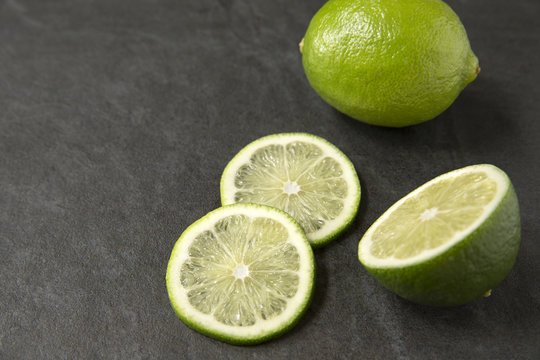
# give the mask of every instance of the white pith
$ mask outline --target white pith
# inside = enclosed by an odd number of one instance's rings
[[[508,177],[500,170],[494,166],[485,164],[470,166],[444,174],[426,183],[404,197],[393,205],[380,217],[374,222],[364,235],[359,244],[359,257],[364,265],[374,268],[392,268],[408,266],[420,263],[437,256],[453,246],[465,238],[482,224],[496,208],[504,196],[508,189],[509,183]],[[372,236],[377,227],[382,223],[403,203],[408,199],[415,196],[429,186],[439,181],[474,172],[483,172],[487,174],[489,178],[497,183],[497,187],[496,194],[490,203],[485,206],[482,215],[479,217],[465,230],[456,232],[452,238],[447,242],[436,248],[424,251],[418,255],[410,258],[402,259],[398,259],[391,257],[382,259],[371,255],[370,249],[372,245]],[[435,216],[437,211],[435,207],[424,211],[421,215],[420,221],[427,220]]]
[[[342,178],[347,184],[348,191],[346,196],[343,200],[343,211],[337,217],[332,220],[325,220],[325,224],[319,230],[306,234],[307,238],[311,243],[316,244],[330,236],[340,229],[353,217],[356,212],[360,198],[360,187],[358,178],[354,169],[349,159],[339,150],[325,140],[312,135],[300,133],[292,133],[288,134],[282,134],[272,135],[259,139],[248,145],[239,152],[227,166],[223,174],[221,182],[221,192],[223,205],[233,204],[235,195],[238,190],[235,185],[235,175],[240,167],[249,162],[253,154],[260,148],[270,145],[280,145],[284,146],[295,141],[301,141],[317,145],[324,152],[319,161],[326,157],[330,157],[339,163],[343,172]],[[287,194],[294,194],[301,190],[301,184],[298,184],[290,179],[285,179],[283,191]]]
[[[261,205],[237,204],[220,208],[210,213],[189,227],[182,235],[173,249],[167,272],[167,285],[170,297],[174,307],[189,321],[214,333],[230,338],[247,340],[251,338],[255,339],[278,331],[288,325],[306,305],[310,295],[313,284],[314,267],[312,250],[307,242],[303,233],[297,224],[281,211]],[[181,267],[188,258],[189,248],[197,235],[206,230],[213,228],[217,221],[231,215],[242,215],[254,218],[259,217],[269,218],[277,221],[285,227],[289,234],[288,242],[297,248],[299,257],[300,269],[296,272],[299,277],[298,289],[295,295],[287,301],[287,306],[283,312],[275,317],[267,320],[257,318],[256,324],[249,326],[231,326],[223,324],[214,318],[212,314],[206,314],[202,313],[191,305],[187,296],[189,289],[185,289],[181,284],[180,279]],[[249,275],[249,268],[243,264],[238,264],[233,270],[233,275],[242,280]]]

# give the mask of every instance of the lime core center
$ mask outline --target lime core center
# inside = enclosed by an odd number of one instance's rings
[[[288,195],[295,194],[296,194],[300,191],[300,187],[297,183],[296,181],[288,181],[284,183],[283,188],[284,193]]]
[[[242,263],[239,263],[235,268],[233,271],[233,275],[238,279],[242,280],[249,275],[249,270],[247,266]]]
[[[420,215],[420,219],[421,221],[425,221],[429,220],[433,218],[437,215],[439,211],[438,208],[434,207],[434,208],[427,209]]]

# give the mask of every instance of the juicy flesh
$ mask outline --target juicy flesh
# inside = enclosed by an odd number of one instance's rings
[[[299,279],[300,260],[297,249],[288,242],[288,232],[285,227],[273,219],[260,217],[253,218],[241,215],[231,215],[218,221],[213,228],[198,235],[190,246],[188,258],[181,267],[180,280],[187,293],[190,304],[204,314],[210,314],[218,321],[229,326],[250,326],[255,324],[258,319],[270,319],[282,313],[286,308],[288,299],[293,298],[298,289]]]
[[[322,228],[327,222],[336,218],[342,213],[348,189],[340,164],[334,159],[325,155],[319,147],[311,143],[295,141],[284,145],[268,145],[257,150],[252,156],[248,162],[239,168],[235,176],[235,202],[257,203],[276,207],[286,212],[300,223],[307,235]]]
[[[415,196],[406,200],[381,223],[374,232],[372,236],[371,254],[379,259],[388,258],[405,259],[414,257],[427,250],[434,249],[443,245],[450,241],[456,233],[467,229],[483,214],[485,206],[493,200],[497,192],[497,183],[491,179],[483,172],[476,172],[442,180],[431,185]]]

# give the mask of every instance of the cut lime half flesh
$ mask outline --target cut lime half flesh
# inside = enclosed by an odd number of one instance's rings
[[[289,215],[275,208],[252,204],[235,204],[212,211],[186,229],[174,246],[168,265],[166,281],[170,301],[179,318],[192,328],[206,335],[234,344],[255,344],[277,336],[290,329],[299,319],[306,309],[312,294],[315,270],[313,253],[302,229]]]
[[[426,305],[445,306],[458,305],[480,297],[503,280],[515,262],[520,240],[520,220],[518,202],[512,185],[507,175],[497,167],[483,164],[470,166],[444,174],[423,185],[400,200],[387,210],[368,230],[359,243],[359,259],[369,272],[389,289],[406,298]]]
[[[336,147],[322,138],[307,133],[285,133],[267,136],[254,141],[242,149],[229,163],[225,169],[221,181],[221,197],[223,205],[238,203],[258,203],[278,208],[290,214],[303,228],[309,241],[314,247],[326,244],[349,226],[357,212],[360,200],[360,184],[354,167],[349,159]]]

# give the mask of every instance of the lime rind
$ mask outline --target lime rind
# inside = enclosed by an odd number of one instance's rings
[[[185,230],[176,243],[171,254],[167,270],[166,281],[170,302],[178,317],[189,327],[206,335],[232,344],[247,345],[260,343],[276,337],[288,331],[296,324],[308,307],[313,292],[315,273],[314,256],[308,241],[301,227],[287,214],[281,210],[257,204],[246,204],[242,203],[226,206],[216,209],[194,223]],[[285,310],[277,316],[267,320],[259,318],[253,326],[229,326],[217,321],[211,314],[204,314],[192,306],[187,297],[187,292],[180,283],[180,277],[181,267],[188,258],[188,249],[198,234],[212,226],[220,219],[231,215],[242,215],[250,217],[266,217],[277,221],[285,227],[289,235],[289,241],[298,251],[300,261],[298,289],[293,297],[288,300]]]
[[[337,217],[332,220],[326,220],[325,226],[316,231],[308,233],[307,237],[310,243],[314,247],[320,247],[326,245],[338,236],[352,223],[358,210],[361,194],[361,189],[359,179],[352,163],[343,152],[334,145],[326,140],[315,135],[304,133],[282,133],[265,136],[254,141],[243,148],[226,166],[220,182],[221,201],[223,205],[227,205],[235,203],[235,195],[238,190],[235,185],[235,176],[239,168],[243,165],[249,162],[251,157],[257,150],[269,145],[280,145],[285,146],[295,141],[302,141],[317,145],[323,150],[324,156],[321,156],[321,160],[326,156],[338,161],[343,171],[343,178],[346,182],[348,187],[348,191],[347,195],[343,201],[343,210]]]

